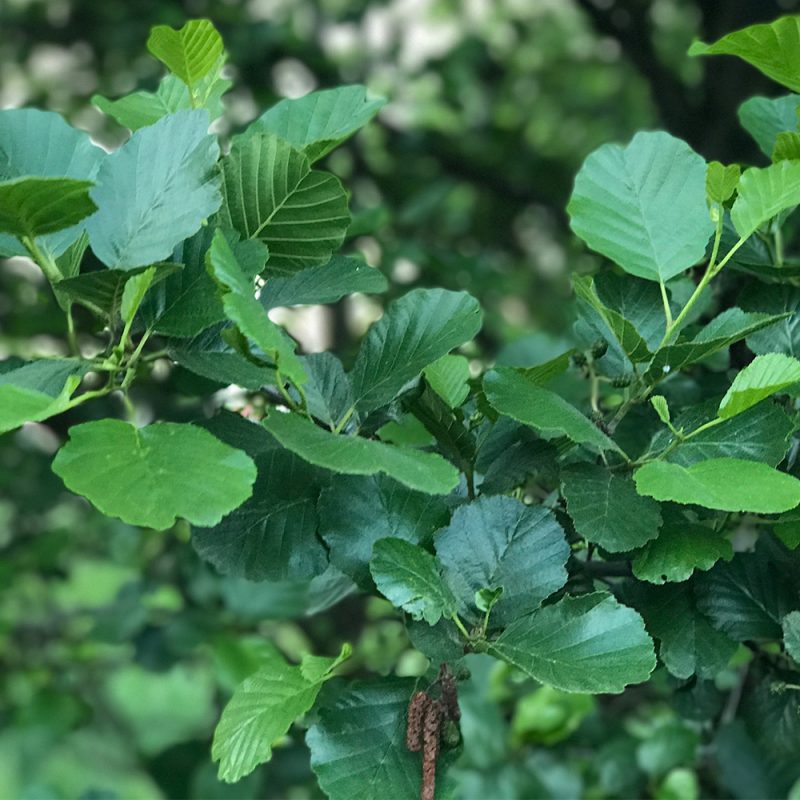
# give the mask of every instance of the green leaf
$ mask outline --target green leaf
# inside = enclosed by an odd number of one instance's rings
[[[93,181],[106,154],[104,150],[93,145],[87,134],[71,127],[59,114],[32,109],[0,110],[0,181],[8,181],[20,178],[68,178],[80,181]],[[83,225],[51,233],[36,244],[55,257],[61,254],[80,237]],[[25,252],[12,237],[0,233],[0,254],[19,255]]]
[[[479,303],[467,293],[435,289],[415,289],[392,303],[379,321],[372,325],[362,343],[351,374],[357,411],[365,415],[389,403],[408,382],[419,376],[423,369],[451,350],[472,339],[481,328],[482,317]]]
[[[155,267],[151,267],[130,277],[124,287],[120,304],[120,314],[123,322],[127,323],[133,320],[145,295],[151,287],[157,271]]]
[[[594,283],[592,277],[575,275],[572,279],[573,286],[577,297],[588,303],[600,316],[615,336],[622,349],[634,363],[651,360],[652,356],[647,344],[630,321],[616,311],[605,306],[600,299],[594,287]]]
[[[339,656],[335,658],[304,656],[300,666],[289,665],[277,654],[272,655],[264,666],[239,685],[225,708],[215,731],[212,746],[212,759],[219,762],[218,778],[232,784],[252,772],[257,766],[270,760],[272,756],[272,744],[286,734],[294,721],[311,709],[323,684],[332,677],[335,669],[351,655],[350,645],[344,645]]]
[[[402,608],[415,619],[423,619],[430,625],[435,625],[442,617],[449,618],[456,612],[456,600],[443,580],[435,558],[426,551],[414,544],[399,538],[379,539],[374,545],[370,570],[378,590],[397,607]]]
[[[89,190],[93,185],[91,181],[62,178],[27,177],[0,183],[0,230],[20,238],[27,237],[31,239],[68,228],[75,225],[95,211],[96,206],[89,196]]]
[[[419,797],[421,768],[419,755],[409,751],[406,746],[406,710],[418,682],[405,678],[389,678],[373,683],[356,682],[341,693],[332,707],[321,709],[318,722],[306,733],[306,743],[311,752],[311,766],[321,789],[330,800],[408,800]]]
[[[713,161],[708,164],[706,179],[706,193],[710,203],[722,205],[733,195],[737,187],[742,170],[738,164],[724,165],[718,161]]]
[[[800,95],[793,94],[775,98],[753,97],[744,102],[738,109],[738,114],[741,125],[756,141],[764,154],[771,158],[778,134],[787,131],[795,131],[798,126],[797,110],[800,105]]]
[[[750,168],[743,173],[739,182],[737,198],[731,210],[731,219],[737,232],[742,239],[749,237],[759,228],[781,212],[800,204],[800,163],[791,161],[782,161],[765,168]]]
[[[222,39],[211,21],[206,19],[194,19],[186,22],[178,31],[164,24],[153,27],[147,42],[147,48],[150,53],[164,64],[191,89],[195,88],[208,76],[219,69],[219,63],[224,57],[224,49]]]
[[[775,315],[753,312],[745,312],[735,306],[722,312],[697,333],[693,339],[664,347],[657,351],[647,372],[647,377],[656,378],[702,360],[754,333],[769,327],[782,319],[782,315]]]
[[[25,363],[13,361],[0,362],[0,434],[10,431],[28,422],[42,421],[64,411],[73,393],[89,369],[90,364],[74,359],[43,359]]]
[[[735,642],[711,626],[707,617],[697,609],[693,582],[686,582],[658,587],[638,583],[634,590],[633,606],[643,615],[648,632],[659,641],[659,656],[669,672],[676,677],[685,680],[696,674],[701,678],[712,679],[727,666],[737,647]]]
[[[383,538],[398,538],[423,546],[429,546],[435,531],[448,523],[450,513],[443,498],[415,491],[383,475],[363,477],[344,475],[333,476],[330,486],[322,491],[319,502],[320,534],[329,549],[331,562],[366,589],[371,587],[369,566],[374,543]]]
[[[438,454],[421,452],[410,448],[395,447],[378,441],[354,436],[338,435],[322,429],[296,414],[287,414],[273,411],[263,423],[268,431],[286,447],[308,462],[332,471],[350,475],[370,475],[384,473],[413,489],[432,494],[448,494],[458,483],[458,471]]]
[[[672,463],[653,461],[637,469],[634,478],[638,493],[663,501],[700,505],[708,508],[732,512],[777,513],[791,509],[800,504],[800,481],[792,476],[778,471],[762,463],[733,458],[714,458],[685,467]]]
[[[562,469],[562,492],[567,504],[567,510],[579,535],[611,552],[625,552],[641,546],[658,535],[662,522],[660,505],[650,498],[637,494],[635,485],[630,479],[613,474],[607,468],[591,464],[574,464]]]
[[[782,618],[782,623],[785,649],[789,655],[796,663],[800,663],[800,611],[792,611]]]
[[[465,401],[469,394],[469,387],[468,383],[470,376],[469,362],[466,357],[448,353],[423,369],[423,375],[430,386],[443,401],[451,408],[457,408]]]
[[[650,403],[661,421],[665,424],[669,424],[671,421],[671,415],[667,399],[662,395],[654,395],[650,397]]]
[[[782,132],[777,135],[774,149],[772,155],[772,160],[776,162],[784,160],[795,160],[800,158],[800,133],[793,131],[788,132]]]
[[[628,685],[646,681],[656,664],[652,641],[647,634],[641,617],[632,609],[622,605],[610,594],[598,592],[577,597],[568,596],[511,625],[488,649],[491,654],[506,661],[536,680],[567,692],[602,693],[620,693]]]
[[[185,265],[180,272],[171,276],[147,295],[140,311],[140,320],[143,325],[159,334],[177,337],[195,336],[212,325],[225,320],[225,313],[217,284],[207,268],[206,256],[216,230],[206,224],[193,236],[178,245],[172,255],[173,260]],[[245,273],[252,278],[262,270],[268,254],[266,248],[258,241],[239,242],[238,234],[232,231],[223,231],[235,259]]]
[[[484,378],[483,385],[490,404],[499,412],[535,429],[548,438],[566,436],[576,443],[592,445],[600,450],[620,450],[617,445],[580,412],[557,394],[537,385],[520,371],[509,368],[498,368],[487,373]]]
[[[123,293],[129,280],[151,269],[147,266],[129,270],[103,269],[76,275],[58,282],[56,289],[57,295],[72,303],[81,304],[96,314],[114,323],[120,315]],[[151,288],[183,268],[181,263],[162,263],[155,266]]]
[[[793,91],[800,91],[800,18],[795,16],[786,16],[769,23],[755,25],[727,34],[712,44],[695,41],[688,50],[689,56],[716,55],[729,55],[736,56],[744,60],[772,79]]]
[[[243,577],[255,581],[312,578],[323,573],[328,565],[327,552],[317,536],[317,499],[327,476],[273,442],[270,449],[254,457],[258,475],[250,499],[227,515],[215,526],[206,528],[194,527],[192,534],[192,543],[199,556],[209,562],[222,574]]]
[[[785,615],[797,606],[796,594],[786,580],[785,565],[777,563],[760,547],[753,553],[738,553],[730,562],[720,562],[709,572],[696,576],[698,608],[709,617],[715,628],[737,641],[781,639],[782,635],[781,621]]]
[[[134,133],[124,145],[106,158],[97,176],[97,184],[90,193],[99,210],[86,222],[92,249],[105,266],[124,269],[146,266],[169,257],[174,247],[199,229],[204,220],[216,211],[221,201],[216,170],[219,148],[215,137],[207,134],[208,118],[204,111],[180,111]]]
[[[119,420],[106,419],[74,426],[70,430],[70,440],[59,450],[52,467],[70,490],[85,497],[104,514],[119,518],[128,523],[163,530],[172,526],[178,516],[198,525],[212,525],[250,497],[256,476],[255,464],[246,454],[222,443],[206,431],[191,425],[172,423],[157,423],[139,429]]]
[[[668,520],[654,540],[646,544],[635,556],[632,562],[633,573],[638,579],[661,585],[666,582],[681,582],[687,580],[695,570],[708,570],[720,559],[730,560],[733,555],[733,549],[730,542],[721,534],[705,526],[689,523],[683,518]]]
[[[221,230],[216,230],[206,257],[207,268],[225,291],[222,298],[223,308],[228,318],[235,323],[243,335],[253,342],[261,351],[273,361],[278,372],[297,386],[301,385],[308,379],[302,362],[295,352],[295,343],[281,328],[270,320],[266,311],[255,297],[253,278],[243,270],[228,240]]]
[[[756,357],[750,364],[738,373],[720,404],[718,413],[721,418],[730,418],[755,405],[762,400],[787,388],[800,381],[800,360],[777,352]]]
[[[568,208],[572,230],[591,248],[619,264],[626,272],[649,280],[665,282],[702,260],[713,228],[706,204],[706,163],[687,144],[663,132],[643,132],[636,135],[628,146],[604,145],[587,158],[577,176]]]
[[[749,335],[747,339],[747,345],[755,354],[763,354],[771,352],[780,352],[787,355],[800,356],[800,290],[790,285],[773,285],[758,282],[754,285],[747,286],[740,299],[741,306],[747,310],[780,315],[779,320],[767,328]]]
[[[368,99],[366,87],[359,85],[354,85],[314,92],[297,99],[284,99],[271,108],[251,124],[250,130],[273,134],[288,142],[296,149],[304,152],[311,163],[323,157],[362,127],[375,115],[386,102],[383,98]]]
[[[765,462],[771,466],[777,466],[783,459],[789,447],[789,439],[796,426],[780,406],[767,400],[736,416],[706,430],[679,445],[665,458],[669,461],[686,466],[710,459],[725,457]],[[699,406],[693,407],[680,415],[675,422],[676,427],[685,431],[693,430],[713,416],[716,410],[716,402],[712,400]],[[668,432],[662,437],[658,443],[654,442],[650,449],[655,452],[668,444]]]
[[[329,263],[320,266],[308,268],[284,277],[269,277],[262,289],[259,298],[263,306],[268,309],[285,306],[335,303],[343,297],[356,293],[380,293],[388,289],[388,282],[381,272],[355,257],[343,256],[334,256]]]
[[[258,133],[235,137],[229,155],[222,161],[224,202],[219,216],[223,224],[236,230],[245,238],[256,238],[268,245],[270,252],[268,267],[270,273],[290,274],[309,267],[327,263],[333,252],[341,246],[350,220],[347,195],[338,178],[331,174],[312,170],[308,158],[288,143],[272,135]]]
[[[514,498],[499,496],[485,496],[456,510],[449,525],[437,534],[434,540],[437,556],[442,565],[444,578],[469,617],[477,621],[481,616],[475,606],[475,594],[481,590],[502,588],[503,592],[492,612],[492,624],[506,625],[539,607],[541,602],[564,585],[567,578],[565,567],[569,552],[564,533],[551,511],[541,506],[527,506]]]
[[[333,430],[345,416],[353,405],[352,386],[340,360],[330,352],[323,352],[301,357],[308,379],[303,387],[309,413],[315,418],[327,424]]]
[[[258,390],[266,385],[275,385],[277,377],[273,368],[264,366],[245,357],[235,350],[221,335],[233,329],[223,326],[213,326],[189,340],[172,340],[168,349],[168,355],[181,366],[196,374],[221,384],[235,384],[251,390]]]
[[[160,82],[156,92],[137,91],[116,100],[110,100],[100,95],[94,95],[90,101],[102,112],[111,117],[122,126],[132,131],[151,125],[163,117],[181,110],[188,110],[192,108],[189,92],[185,84],[175,76],[167,75]]]

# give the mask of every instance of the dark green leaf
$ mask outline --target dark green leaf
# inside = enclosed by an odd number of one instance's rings
[[[566,500],[568,512],[579,535],[611,552],[625,552],[641,546],[656,536],[661,526],[662,520],[659,503],[637,493],[635,485],[630,479],[615,475],[604,467],[591,464],[575,464],[562,469],[562,492]]]
[[[481,617],[475,606],[475,594],[483,589],[503,589],[502,595],[493,609],[491,622],[496,625],[506,625],[539,607],[542,601],[563,586],[567,577],[565,566],[570,552],[563,531],[550,510],[540,506],[527,506],[512,497],[485,496],[456,510],[449,525],[437,534],[434,541],[438,559],[442,563],[444,578],[467,613],[474,621]]]
[[[394,537],[425,546],[430,544],[434,531],[446,524],[449,518],[449,511],[443,499],[410,489],[383,475],[364,477],[338,475],[333,478],[329,487],[322,492],[319,503],[320,533],[330,550],[330,561],[353,578],[361,587],[368,588],[370,584],[369,564],[374,543],[383,538]]]
[[[263,306],[268,309],[283,306],[335,303],[343,297],[357,292],[364,293],[379,293],[385,291],[388,286],[388,282],[382,273],[354,257],[335,256],[327,264],[308,268],[287,276],[269,277],[262,289],[259,298]]]
[[[356,405],[360,413],[367,414],[389,403],[408,382],[419,376],[423,369],[451,350],[472,339],[480,330],[482,319],[479,303],[467,293],[435,289],[415,289],[392,303],[379,321],[372,325],[361,345],[351,376]]]
[[[508,662],[536,680],[568,692],[605,693],[620,693],[628,685],[646,681],[656,664],[652,641],[647,634],[641,617],[633,610],[618,603],[610,594],[599,592],[576,597],[566,596],[558,602],[514,623],[490,646],[489,652]]]

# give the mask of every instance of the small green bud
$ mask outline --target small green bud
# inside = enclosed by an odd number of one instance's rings
[[[624,388],[630,386],[633,380],[632,376],[629,374],[623,374],[612,379],[612,385],[616,388]]]
[[[594,342],[591,347],[591,354],[594,359],[598,359],[603,357],[606,353],[608,349],[608,342],[604,339],[601,338]]]

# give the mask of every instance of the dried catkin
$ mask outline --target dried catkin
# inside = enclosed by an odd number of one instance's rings
[[[461,719],[461,714],[458,702],[457,689],[457,683],[455,678],[447,664],[443,663],[440,667],[438,679],[439,679],[441,690],[441,699],[444,706],[447,719],[457,722]]]
[[[423,730],[423,755],[421,800],[434,800],[435,794],[436,763],[438,755],[442,722],[444,715],[444,706],[439,700],[431,700],[426,709]]]
[[[419,691],[412,696],[408,709],[408,714],[406,742],[408,750],[414,752],[418,752],[422,749],[423,741],[423,725],[427,708],[431,701],[428,695],[424,692]]]

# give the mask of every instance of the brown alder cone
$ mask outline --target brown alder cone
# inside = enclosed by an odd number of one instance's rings
[[[438,677],[441,689],[441,699],[445,709],[446,717],[454,722],[458,722],[461,717],[457,693],[457,681],[446,663],[442,663],[440,667]]]
[[[444,705],[439,700],[430,700],[425,711],[423,735],[423,755],[421,800],[435,800],[435,787],[436,765],[439,749],[441,726],[445,711]]]
[[[411,699],[408,708],[407,721],[406,744],[409,751],[418,752],[422,749],[423,743],[423,726],[426,712],[431,700],[425,692],[419,691],[414,694]]]

